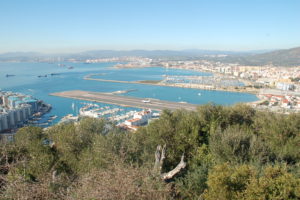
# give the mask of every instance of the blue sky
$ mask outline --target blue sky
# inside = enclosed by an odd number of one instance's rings
[[[99,49],[127,50],[132,49],[198,49],[221,50],[252,50],[288,48],[300,46],[300,0],[295,0],[0,0],[0,53],[16,51],[65,52],[74,52]]]

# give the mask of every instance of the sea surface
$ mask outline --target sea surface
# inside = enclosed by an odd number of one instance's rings
[[[112,68],[117,63],[97,63],[93,64],[75,63],[0,63],[0,89],[8,91],[18,92],[30,95],[52,105],[52,110],[44,118],[41,122],[46,121],[48,116],[55,115],[59,116],[50,125],[57,123],[62,117],[68,114],[78,114],[79,108],[83,106],[83,101],[64,98],[60,97],[50,96],[50,93],[72,90],[82,90],[100,92],[112,92],[122,90],[135,90],[124,95],[145,98],[153,98],[170,101],[180,102],[182,101],[195,104],[201,104],[212,103],[224,105],[231,105],[240,102],[247,102],[256,101],[257,97],[251,94],[231,92],[202,90],[194,89],[135,84],[115,83],[84,80],[83,77],[90,74],[99,74],[97,78],[106,79],[128,81],[151,80],[159,80],[163,79],[165,75],[188,75],[211,76],[212,74],[204,72],[198,72],[189,70],[175,69],[167,69],[160,67],[143,68],[133,69],[124,69]],[[125,112],[132,110],[140,110],[133,108],[123,108]],[[107,104],[96,103],[101,106],[106,106]],[[7,73],[14,76],[6,77]],[[49,75],[56,72],[59,75]],[[119,107],[114,105],[109,105],[112,107]],[[37,77],[46,75],[48,77]],[[74,68],[68,69],[72,66]]]

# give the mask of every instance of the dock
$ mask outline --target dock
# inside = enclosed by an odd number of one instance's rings
[[[196,110],[196,109],[198,105],[194,104],[176,102],[166,101],[156,99],[148,98],[139,98],[126,96],[122,96],[116,95],[109,93],[105,93],[85,91],[78,90],[74,90],[72,91],[67,91],[55,93],[51,93],[50,95],[68,98],[83,100],[117,105],[125,107],[130,107],[146,109],[150,109],[154,110],[161,111],[165,109],[174,110],[179,109],[183,109],[191,111]],[[147,99],[147,102],[145,102],[145,99]]]

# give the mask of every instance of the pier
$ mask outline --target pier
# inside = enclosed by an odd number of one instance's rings
[[[94,92],[75,90],[73,91],[66,91],[57,93],[53,93],[49,95],[70,98],[89,101],[99,102],[109,104],[113,104],[125,107],[132,107],[146,109],[150,109],[160,111],[166,109],[172,110],[181,109],[192,110],[196,110],[197,105],[195,104],[166,101],[156,99],[146,98],[147,99],[143,98],[139,98],[126,96],[122,96],[106,93]]]

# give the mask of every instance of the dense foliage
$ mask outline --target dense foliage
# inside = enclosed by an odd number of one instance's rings
[[[159,119],[152,121],[148,126],[140,128],[137,132],[127,132],[119,129],[113,123],[100,119],[84,119],[76,124],[57,125],[46,130],[35,127],[25,127],[18,131],[13,142],[1,145],[0,175],[0,194],[2,199],[204,199],[211,200],[218,199],[222,200],[241,199],[300,199],[300,114],[283,115],[274,113],[257,111],[245,105],[236,105],[232,107],[210,105],[201,106],[194,112],[179,110],[173,112],[165,110]],[[171,170],[177,165],[184,152],[187,167],[166,183],[153,173],[154,155],[157,146],[166,144],[166,157],[163,164],[163,173]]]

